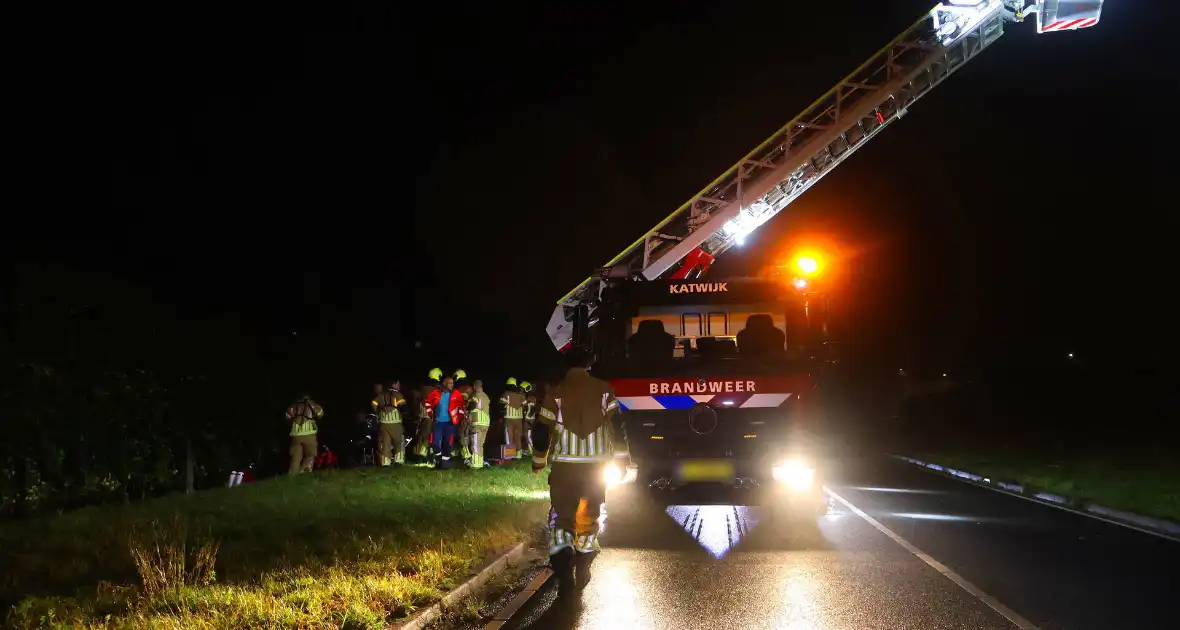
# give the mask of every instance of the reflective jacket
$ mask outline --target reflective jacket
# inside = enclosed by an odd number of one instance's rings
[[[296,402],[287,408],[286,417],[291,423],[290,436],[314,435],[318,432],[317,421],[322,418],[324,414],[322,407],[310,399],[306,398]]]
[[[452,423],[457,425],[466,414],[466,410],[461,393],[457,390],[452,390],[450,394],[448,408],[448,413]],[[442,397],[442,393],[440,389],[434,388],[427,396],[424,403],[428,418],[433,419],[435,409]]]
[[[381,424],[401,424],[402,420],[400,411],[400,407],[406,403],[405,399],[399,391],[385,391],[375,397],[371,402],[373,408],[378,417]]]
[[[468,411],[471,418],[473,426],[490,426],[491,417],[490,410],[490,399],[485,392],[473,393],[468,403]]]
[[[524,415],[523,408],[525,400],[523,395],[518,392],[506,391],[498,401],[504,406],[504,419],[523,419]]]
[[[626,437],[613,389],[609,383],[591,376],[585,369],[573,368],[568,371],[565,379],[547,392],[534,428],[534,466],[544,466],[547,461],[573,463],[596,463],[627,454]]]

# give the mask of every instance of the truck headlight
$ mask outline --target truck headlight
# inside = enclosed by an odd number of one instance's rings
[[[802,460],[790,459],[779,465],[772,467],[772,473],[774,480],[784,484],[792,490],[807,490],[814,484],[815,469]]]
[[[607,486],[611,486],[616,485],[622,482],[624,476],[623,471],[617,464],[612,462],[606,465],[603,470],[603,477]]]

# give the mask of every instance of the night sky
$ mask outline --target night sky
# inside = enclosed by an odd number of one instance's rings
[[[52,90],[32,96],[56,122],[44,125],[41,152],[58,175],[47,194],[68,196],[71,219],[38,212],[29,230],[4,236],[19,256],[99,268],[138,283],[186,321],[228,317],[244,334],[241,350],[303,357],[314,379],[417,377],[435,364],[494,379],[541,371],[555,359],[543,330],[554,301],[793,116],[929,8],[930,0],[893,2],[599,3],[490,3],[332,9],[102,8],[85,30],[53,54]],[[1166,361],[1175,340],[1176,217],[1172,187],[1175,86],[1160,55],[1175,32],[1141,3],[1111,0],[1097,29],[1037,37],[1032,23],[1017,26],[772,222],[724,257],[719,271],[750,274],[766,263],[776,244],[802,233],[825,232],[866,253],[870,269],[862,288],[863,352],[873,364],[931,371],[1058,361],[1069,351],[1095,362],[1141,366]]]

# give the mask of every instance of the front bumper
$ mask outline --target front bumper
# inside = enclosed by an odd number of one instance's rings
[[[731,490],[747,492],[747,497],[742,503],[773,503],[808,510],[819,505],[827,505],[821,474],[812,464],[803,465],[806,471],[793,470],[783,471],[783,460],[722,458],[702,459],[675,459],[643,460],[637,463],[636,485],[662,493],[699,490]],[[691,464],[702,464],[724,473],[711,478],[684,474]]]

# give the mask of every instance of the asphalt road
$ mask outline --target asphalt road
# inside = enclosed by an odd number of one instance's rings
[[[1180,628],[1180,544],[934,475],[890,460],[869,458],[827,467],[827,486],[856,510],[835,501],[828,514],[796,525],[768,519],[766,508],[725,505],[726,496],[690,494],[655,502],[633,487],[611,492],[604,548],[580,607],[553,606],[553,589],[541,591],[506,628],[619,629],[763,628],[840,630],[957,628],[980,630],[1019,628],[1010,618],[1042,630]],[[870,523],[866,515],[904,540],[899,543]],[[949,577],[915,554],[916,550],[949,570]]]

